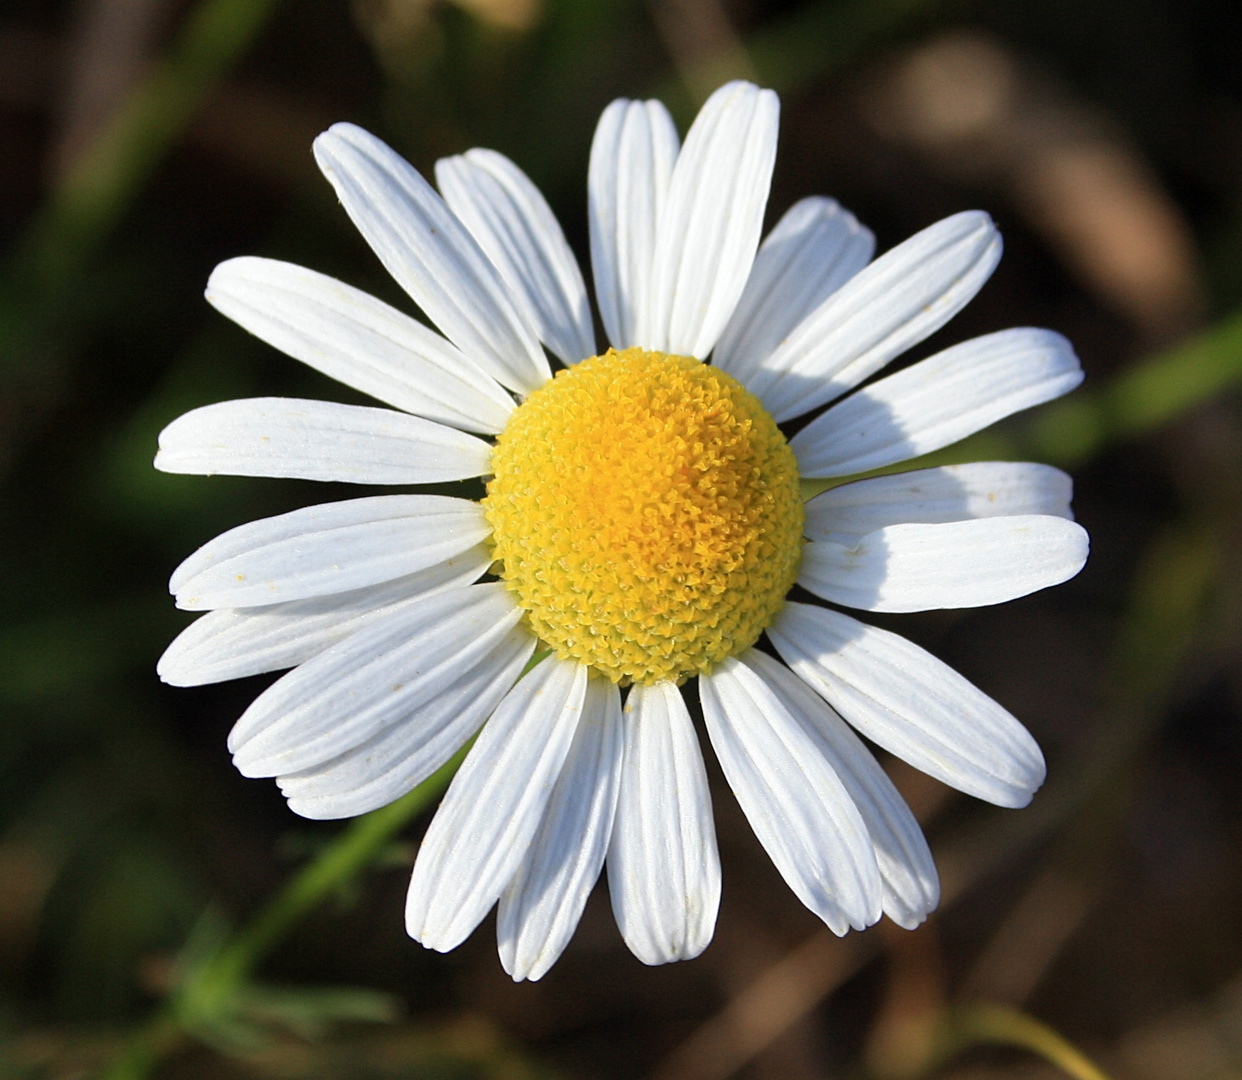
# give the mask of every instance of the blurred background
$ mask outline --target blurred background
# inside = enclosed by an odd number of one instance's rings
[[[0,1015],[0,1077],[420,1078],[425,1077],[780,1078],[1055,1077],[1054,1059],[1089,1077],[1058,1038],[1071,1041],[1114,1078],[1185,1080],[1242,1076],[1242,582],[1237,557],[1242,519],[1242,37],[1226,0],[94,0],[6,0],[0,8]],[[361,401],[230,325],[201,299],[211,267],[234,254],[261,254],[310,265],[407,307],[313,168],[310,140],[331,122],[350,119],[379,133],[428,175],[438,157],[481,144],[507,152],[542,187],[586,267],[585,174],[593,123],[612,97],[662,96],[684,129],[712,87],[741,75],[780,91],[783,123],[768,222],[805,194],[832,194],[876,232],[881,252],[944,215],[980,206],[1001,223],[1007,255],[979,298],[912,358],[973,335],[1021,324],[1052,327],[1074,340],[1088,377],[1077,394],[938,457],[1048,460],[1074,472],[1077,515],[1094,538],[1089,566],[1070,584],[997,608],[879,620],[936,652],[1021,717],[1046,750],[1050,781],[1024,812],[984,806],[886,760],[928,832],[945,884],[942,909],[913,934],[886,925],[836,940],[780,882],[710,760],[725,890],[715,943],[695,962],[648,970],[624,949],[601,883],[565,956],[541,983],[513,986],[497,961],[491,920],[451,955],[428,953],[404,936],[401,902],[426,813],[359,832],[290,815],[273,784],[236,775],[224,746],[228,728],[269,677],[184,691],[159,684],[154,661],[187,620],[165,593],[169,571],[193,549],[228,526],[352,492],[291,481],[161,476],[150,468],[159,429],[188,407],[266,393]]]

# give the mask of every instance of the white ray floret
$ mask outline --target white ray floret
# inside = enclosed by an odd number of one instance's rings
[[[630,950],[643,962],[651,965],[697,956],[709,943],[714,931],[721,886],[720,867],[704,762],[686,706],[677,687],[670,683],[632,686],[625,707],[625,754],[617,809],[607,861],[609,889],[616,922]]]
[[[881,917],[881,884],[872,841],[855,804],[826,757],[818,751],[813,739],[744,658],[729,658],[698,682],[708,732],[726,777],[759,840],[794,893],[838,935],[873,924]]]
[[[168,646],[156,667],[161,680],[176,686],[202,685],[297,666],[378,619],[436,593],[463,588],[478,580],[493,562],[488,549],[480,545],[425,570],[373,586],[333,595],[255,608],[213,610],[199,617]]]
[[[902,637],[864,624],[837,612],[788,601],[767,632],[782,659],[859,732],[920,770],[968,794],[1002,806],[1024,807],[1044,780],[1045,764],[1037,743],[1013,716],[941,661]]]
[[[317,162],[337,193],[348,214],[390,273],[448,338],[503,385],[528,394],[552,374],[534,333],[511,302],[495,266],[431,186],[407,162],[376,137],[351,124],[337,124],[316,139],[314,149]]]
[[[1072,478],[1052,466],[1030,463],[982,462],[933,468],[868,478],[827,490],[805,503],[805,536],[811,540],[831,540],[851,546],[864,535],[889,526],[907,523],[937,524],[981,518],[1038,514],[1071,519]]]
[[[932,225],[867,266],[807,316],[773,353],[766,358],[746,383],[778,422],[786,421],[844,394],[944,324],[971,300],[995,269],[1001,255],[1001,237],[987,214],[970,210]]]
[[[379,300],[334,279],[302,267],[264,258],[238,257],[218,265],[209,279],[206,297],[214,307],[265,342],[330,377],[398,409],[469,431],[494,434],[502,430],[515,404],[497,382],[440,335]]]
[[[286,398],[261,398],[230,401],[202,407],[181,416],[161,432],[155,468],[171,473],[214,474],[279,477],[365,484],[413,484],[443,482],[479,476],[489,470],[491,446],[476,437],[432,421],[386,409]]]
[[[402,696],[403,684],[394,684],[390,701],[377,703],[381,710],[400,699],[407,711],[357,745],[322,764],[295,772],[278,774],[276,779],[292,811],[312,819],[334,819],[358,815],[382,807],[405,794],[440,769],[489,717],[520,676],[535,647],[528,633],[511,626],[505,633],[487,633],[487,652],[465,652],[449,670],[438,672],[433,686],[431,680],[422,680],[423,700],[409,711],[410,694]]]
[[[596,299],[608,339],[615,348],[622,349],[640,344],[640,323],[647,307],[658,224],[679,150],[679,138],[668,111],[659,101],[631,101],[620,99],[609,105],[602,114],[592,142],[588,180],[588,224]]]
[[[810,313],[869,263],[874,252],[875,236],[832,199],[810,196],[791,206],[761,245],[741,297],[713,352],[712,362],[745,383],[759,366]]]
[[[790,716],[795,717],[815,744],[815,751],[824,757],[844,785],[864,821],[874,851],[882,881],[884,913],[909,930],[923,921],[939,902],[939,880],[929,847],[912,812],[869,750],[842,719],[799,678],[779,662],[753,648],[742,655],[740,661],[762,678]]]
[[[388,495],[317,505],[242,525],[218,536],[186,559],[173,573],[169,587],[180,607],[190,610],[261,606],[358,589],[419,571],[464,552],[485,538],[492,531],[479,505],[468,500],[432,495]]]
[[[435,595],[372,624],[282,677],[254,701],[230,732],[229,747],[239,770],[249,776],[283,776],[317,767],[365,743],[373,736],[441,699],[462,704],[454,688],[476,666],[492,667],[510,662],[505,644],[521,615],[497,584],[485,584]]]
[[[497,919],[498,946],[503,967],[516,980],[537,980],[545,974],[566,948],[603,866],[613,826],[624,751],[623,724],[619,689],[608,681],[596,678],[588,683],[581,722],[535,838],[512,881],[500,898]]]
[[[664,205],[658,221],[649,292],[640,331],[644,348],[685,356],[706,357],[726,325],[745,286],[758,247],[776,151],[779,104],[775,93],[736,81],[718,89],[700,111],[677,158]]]
[[[588,679],[586,667],[549,656],[522,678],[497,708],[454,779],[420,847],[407,897],[406,924],[410,936],[439,952],[454,948],[472,932],[514,877],[534,837],[565,762],[582,715]]]
[[[998,332],[959,344],[858,391],[810,423],[790,441],[803,476],[834,476],[847,475],[904,461],[958,441],[1011,414],[1059,397],[1083,381],[1079,362],[1066,338],[1050,331],[1021,328]]]
[[[573,363],[595,354],[594,334],[585,285],[577,262],[547,202],[529,178],[510,159],[492,150],[476,149],[436,162],[436,181],[445,200],[494,263],[529,324],[537,329],[540,339],[564,362]]]
[[[870,611],[907,612],[999,604],[1060,583],[1079,573],[1088,555],[1088,536],[1082,527],[1061,517],[1024,515],[982,518],[938,524],[906,523],[891,525],[869,533],[850,545],[827,540],[807,544],[797,583],[830,602]]]

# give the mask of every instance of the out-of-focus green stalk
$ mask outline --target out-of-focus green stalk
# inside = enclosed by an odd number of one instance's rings
[[[1201,334],[1117,375],[1102,388],[1084,387],[1058,402],[1039,410],[1032,418],[982,432],[945,449],[899,465],[876,470],[876,474],[923,467],[984,460],[1035,460],[1071,467],[1116,444],[1148,435],[1226,390],[1242,384],[1242,312],[1236,312]],[[839,480],[804,480],[803,493],[806,499],[837,484]]]
[[[1109,1080],[1108,1076],[1086,1056],[1049,1026],[1022,1011],[996,1003],[980,1002],[954,1009],[947,1016],[942,1037],[943,1044],[934,1061],[938,1066],[967,1048],[982,1044],[1005,1045],[1030,1050],[1078,1080]]]
[[[7,340],[0,344],[0,367],[20,368],[27,359],[25,345],[55,307],[54,297],[81,271],[107,234],[134,201],[145,182],[206,99],[263,26],[278,0],[202,0],[188,17],[170,49],[128,97],[92,145],[79,158],[58,183],[17,244],[0,278],[0,330]]]
[[[250,921],[189,976],[160,1013],[134,1035],[122,1052],[102,1075],[102,1080],[142,1080],[160,1059],[177,1048],[187,1035],[211,1029],[219,1020],[226,1019],[257,966],[304,917],[367,868],[396,833],[444,791],[469,747],[464,747],[447,764],[404,797],[387,806],[356,819]]]

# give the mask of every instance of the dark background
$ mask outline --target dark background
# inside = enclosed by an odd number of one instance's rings
[[[208,537],[250,519],[349,493],[296,482],[163,476],[149,467],[159,429],[189,406],[273,393],[354,401],[349,392],[248,337],[206,306],[201,291],[215,263],[248,252],[299,261],[403,304],[313,166],[310,140],[333,120],[352,120],[377,132],[429,175],[437,157],[481,144],[507,152],[542,186],[586,267],[585,174],[593,123],[612,97],[661,95],[684,129],[707,92],[726,77],[748,76],[782,93],[782,130],[768,222],[805,194],[831,193],[875,231],[881,252],[947,213],[980,206],[1002,225],[1007,256],[976,302],[913,355],[1010,325],[1052,326],[1076,342],[1088,384],[1043,426],[1009,423],[990,450],[1058,462],[1076,475],[1076,515],[1093,535],[1092,561],[1069,585],[997,608],[882,620],[951,663],[1022,718],[1045,748],[1051,779],[1027,811],[999,811],[886,761],[926,827],[946,885],[942,910],[914,934],[883,925],[838,942],[802,908],[769,865],[711,760],[725,889],[715,943],[694,962],[648,970],[625,951],[600,885],[565,956],[541,983],[513,986],[498,965],[490,922],[444,958],[405,938],[400,909],[422,817],[368,870],[292,931],[258,969],[259,987],[236,1006],[244,1026],[169,1043],[149,1069],[157,1077],[775,1077],[1053,1076],[1053,1065],[1015,1048],[972,1048],[970,1001],[1002,1002],[1050,1025],[1118,1078],[1188,1080],[1242,1075],[1242,835],[1238,548],[1242,487],[1242,337],[1233,318],[1242,300],[1242,45],[1229,0],[454,0],[204,0],[6,0],[0,10],[0,885],[0,1076],[94,1076],[185,977],[202,942],[241,923],[344,827],[291,816],[272,783],[237,776],[223,746],[229,726],[269,678],[183,691],[160,685],[153,664],[185,620],[164,590],[171,568]],[[1135,379],[1152,361],[1171,363],[1164,381]],[[368,989],[331,1000],[310,991],[326,986]],[[388,1020],[327,1022],[367,1010]]]

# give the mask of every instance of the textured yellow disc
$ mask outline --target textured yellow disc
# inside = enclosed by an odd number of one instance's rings
[[[563,658],[579,660],[615,681],[646,683],[687,678],[752,645],[780,608],[796,575],[801,555],[803,514],[796,460],[780,430],[756,398],[730,376],[693,358],[630,349],[589,359],[560,372],[516,409],[492,452],[493,478],[483,505],[493,531],[494,554],[505,583],[527,615],[531,629]]]

